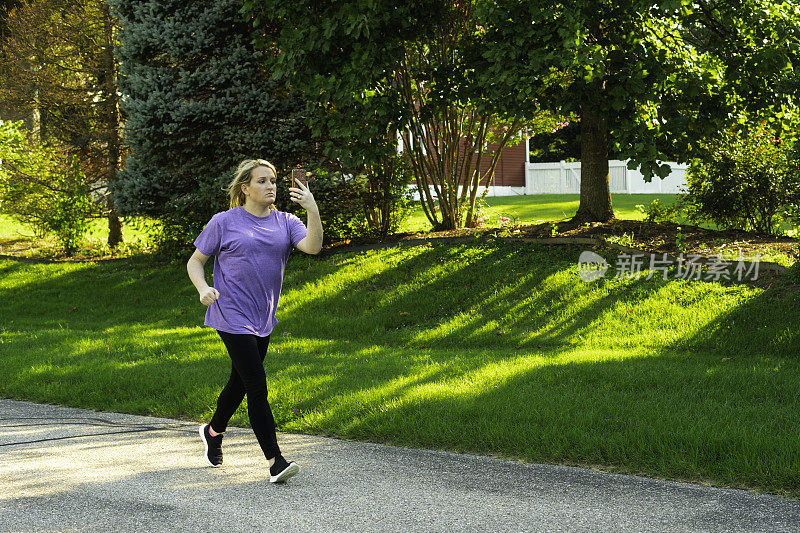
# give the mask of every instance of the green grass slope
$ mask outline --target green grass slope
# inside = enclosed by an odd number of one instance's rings
[[[604,280],[584,284],[577,274],[578,249],[496,243],[477,240],[472,244],[436,245],[342,254],[321,258],[293,255],[288,266],[278,319],[266,361],[271,403],[280,429],[416,446],[502,455],[530,461],[588,465],[673,479],[689,479],[800,496],[800,364],[800,294],[790,287],[766,290],[747,286],[674,280],[614,279],[611,271]],[[98,263],[32,264],[0,261],[0,396],[41,402],[197,420],[207,419],[230,370],[222,343],[211,329],[202,327],[203,310],[181,264],[155,266],[140,258]],[[232,423],[247,424],[246,411],[242,407]]]

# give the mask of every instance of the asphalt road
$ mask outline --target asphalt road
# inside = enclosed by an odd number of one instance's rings
[[[201,457],[203,449],[195,423],[0,400],[0,532],[319,531],[413,531],[670,532],[688,531],[735,532],[800,531],[800,501],[740,491],[603,473],[579,468],[521,463],[480,456],[455,454],[300,435],[279,434],[284,456],[301,464],[301,472],[284,484],[270,484],[265,461],[250,429],[229,428],[224,441],[225,465],[219,469],[205,466]]]

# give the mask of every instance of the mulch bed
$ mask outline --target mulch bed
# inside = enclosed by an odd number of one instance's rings
[[[652,222],[616,219],[605,223],[578,223],[567,220],[559,222],[501,228],[466,228],[440,232],[398,234],[382,239],[361,238],[342,241],[326,246],[322,254],[326,255],[349,251],[357,251],[381,248],[393,245],[417,245],[429,242],[463,242],[473,240],[477,237],[500,238],[507,242],[520,242],[591,246],[598,245],[616,249],[619,253],[666,254],[673,260],[681,253],[686,258],[702,263],[710,263],[720,256],[725,260],[732,261],[759,262],[759,277],[755,280],[740,281],[765,288],[787,285],[786,267],[760,258],[778,253],[800,260],[800,240],[789,237],[759,234],[737,230],[713,230],[692,225],[667,222]],[[678,246],[678,234],[682,234],[682,250]]]
[[[789,237],[759,234],[737,230],[714,230],[691,225],[668,222],[653,222],[626,220],[613,220],[606,223],[577,224],[567,221],[558,224],[558,235],[574,237],[601,237],[605,239],[616,238],[624,242],[630,242],[631,247],[654,253],[677,253],[709,255],[722,253],[728,255],[739,255],[750,257],[771,252],[781,252],[791,256],[793,252],[800,250],[800,240]],[[550,224],[523,227],[520,232],[530,237],[550,235]],[[678,249],[677,242],[679,233],[683,235],[683,250]]]

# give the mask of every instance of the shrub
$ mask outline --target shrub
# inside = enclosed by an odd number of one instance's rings
[[[795,186],[787,191],[787,196],[784,208],[784,218],[789,221],[795,226],[800,226],[800,187]],[[789,172],[796,180],[800,175],[800,141],[795,140],[792,148],[789,151],[788,162]]]
[[[645,219],[649,222],[658,222],[671,221],[678,217],[685,209],[683,197],[679,197],[677,201],[669,205],[662,204],[659,199],[655,199],[648,206],[640,205],[636,205],[636,209],[645,215]]]
[[[368,165],[367,170],[368,174],[360,178],[361,186],[360,199],[367,222],[370,235],[377,236],[385,236],[397,231],[401,222],[408,214],[411,209],[412,194],[408,187],[413,178],[411,171],[405,160],[395,156],[382,158],[378,164]]]
[[[360,195],[362,184],[359,178],[351,178],[338,172],[317,172],[314,177],[309,180],[311,189],[320,212],[326,242],[352,237],[366,235],[368,231],[367,221],[361,208]],[[296,204],[290,201],[287,194],[279,196],[278,209],[294,212],[305,219],[304,210]]]
[[[688,170],[688,194],[689,214],[692,219],[709,221],[728,229],[752,230],[764,233],[777,233],[780,222],[791,207],[792,199],[800,185],[800,176],[789,168],[789,148],[782,140],[771,135],[766,129],[760,127],[748,132],[730,132],[709,146],[707,159],[692,162]]]
[[[40,203],[32,202],[28,214],[32,222],[44,228],[46,232],[54,236],[66,254],[71,255],[75,252],[87,231],[90,218],[96,209],[85,174],[81,171],[76,158],[68,164],[62,163],[56,168],[56,172],[51,178],[51,201]]]

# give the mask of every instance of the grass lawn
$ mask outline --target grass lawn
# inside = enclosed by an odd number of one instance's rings
[[[10,237],[16,235],[22,226],[9,216],[0,214],[0,235],[6,237]]]
[[[576,262],[581,249],[496,243],[477,240],[473,244],[423,246],[341,254],[322,259],[294,254],[288,266],[278,319],[267,360],[271,403],[280,429],[423,447],[494,454],[529,461],[600,466],[615,471],[736,486],[800,496],[800,329],[800,292],[790,285],[771,289],[678,280],[606,279],[589,284],[579,281]],[[182,265],[151,265],[145,257],[108,262],[36,264],[0,260],[0,396],[81,407],[198,420],[207,420],[229,371],[227,356],[215,332],[201,326],[203,309]],[[246,411],[242,407],[232,423],[246,425]]]
[[[487,226],[497,226],[499,217],[504,216],[510,218],[513,224],[533,224],[549,221],[556,221],[571,218],[579,207],[579,194],[547,194],[536,195],[487,197],[485,210],[488,216]],[[659,199],[662,204],[669,205],[677,200],[678,196],[673,194],[612,194],[612,205],[617,218],[640,220],[645,216],[635,208],[637,204],[648,206],[654,199]],[[420,207],[416,207],[401,226],[400,232],[430,231],[430,223]]]

